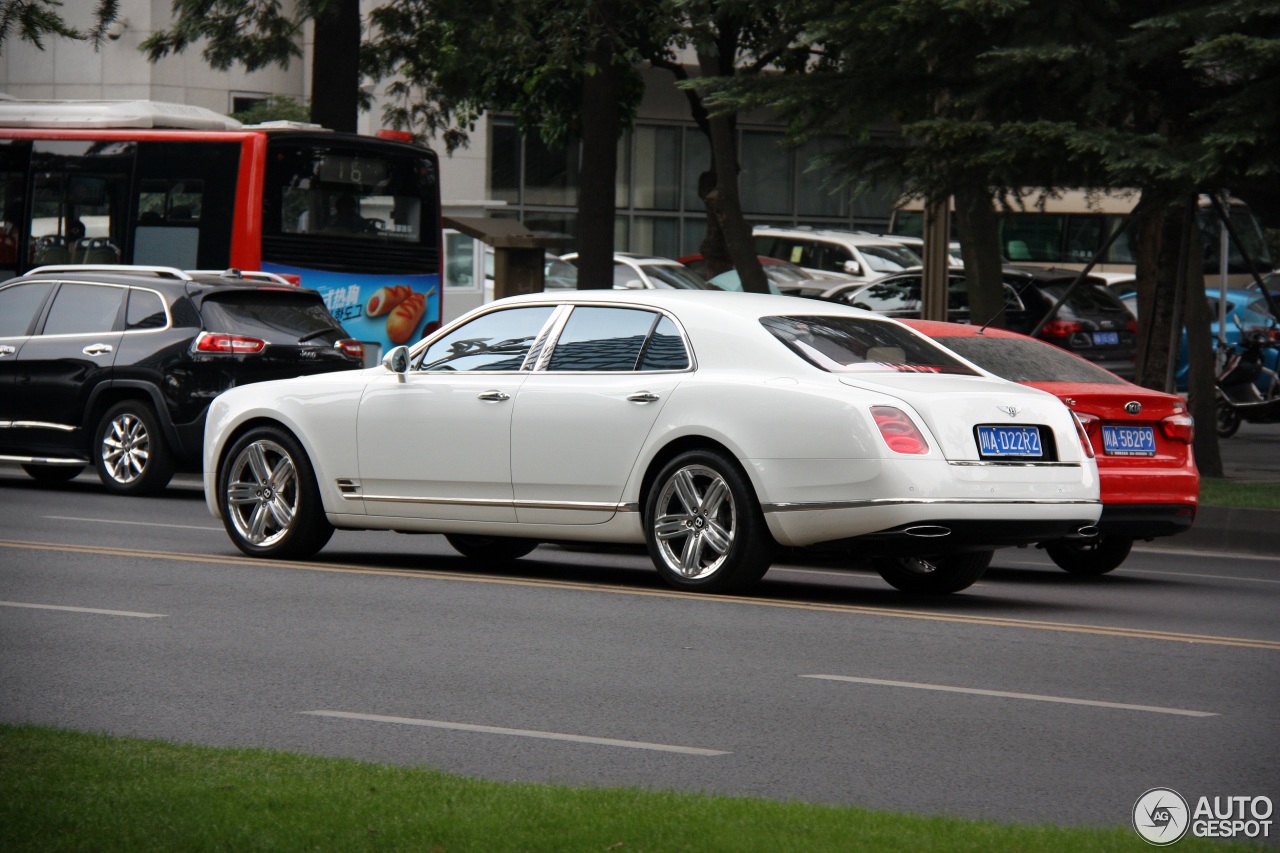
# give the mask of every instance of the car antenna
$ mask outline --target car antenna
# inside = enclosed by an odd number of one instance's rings
[[[1008,306],[1003,306],[978,330],[977,335],[983,335],[987,328],[999,317],[1006,311]]]

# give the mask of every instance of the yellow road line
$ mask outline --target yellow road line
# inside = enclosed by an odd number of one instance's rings
[[[1048,621],[945,613],[884,607],[835,604],[626,587],[615,585],[475,574],[429,569],[412,570],[374,568],[352,564],[273,560],[231,555],[213,555],[10,540],[0,540],[0,547],[6,548],[63,552],[140,559],[154,559],[258,568],[266,567],[323,572],[330,572],[521,586],[736,604],[830,613],[840,613],[942,622],[1198,644],[1206,644],[1280,651],[1280,641],[1254,639]]]

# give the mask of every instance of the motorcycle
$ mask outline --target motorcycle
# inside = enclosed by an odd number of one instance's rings
[[[1257,423],[1280,423],[1280,374],[1268,364],[1267,351],[1276,348],[1275,329],[1250,328],[1241,332],[1239,342],[1228,350],[1225,361],[1216,378],[1216,431],[1221,438],[1228,438],[1236,433],[1242,422]]]

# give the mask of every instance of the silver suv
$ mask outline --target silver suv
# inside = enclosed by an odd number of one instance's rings
[[[759,254],[788,261],[812,271],[842,273],[863,281],[871,281],[885,275],[921,267],[924,261],[914,251],[893,239],[849,231],[758,226],[753,229],[754,244]]]

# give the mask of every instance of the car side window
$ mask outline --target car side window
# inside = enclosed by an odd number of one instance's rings
[[[641,356],[639,367],[640,371],[658,371],[685,370],[690,367],[691,362],[682,337],[674,322],[669,317],[663,317],[649,337]]]
[[[636,369],[647,339],[660,315],[648,311],[625,308],[586,307],[576,307],[558,338],[548,366],[551,371],[632,371]]]
[[[485,314],[459,327],[433,343],[422,354],[418,369],[424,371],[519,371],[531,347],[542,331],[556,306],[531,306],[496,311]]]
[[[135,330],[164,328],[167,324],[167,316],[163,300],[156,292],[139,289],[131,289],[126,314],[126,330]]]
[[[0,337],[14,337],[25,336],[30,333],[32,324],[42,308],[53,286],[52,282],[32,282],[13,285],[0,290]]]
[[[43,329],[43,335],[91,334],[114,331],[127,288],[102,285],[63,283],[55,296]]]

